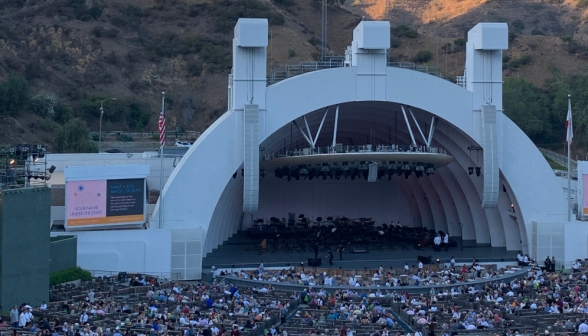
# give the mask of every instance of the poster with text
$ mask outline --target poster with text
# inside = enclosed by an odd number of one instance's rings
[[[588,215],[588,174],[583,174],[582,179],[582,203],[583,213],[584,215]]]
[[[144,212],[145,206],[145,194],[144,179],[123,179],[117,180],[75,181],[70,181],[66,183],[67,192],[66,217],[67,227],[73,227],[119,224],[134,224],[143,223],[145,218]]]

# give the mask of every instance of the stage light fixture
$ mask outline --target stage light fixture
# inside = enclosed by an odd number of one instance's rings
[[[233,179],[236,179],[237,175],[237,172],[235,172],[232,176]]]
[[[52,174],[55,172],[56,168],[53,164],[48,170],[49,173]]]
[[[11,166],[13,164],[17,161],[15,159],[10,159],[9,163],[10,163]]]
[[[323,163],[322,166],[321,171],[324,172],[329,172],[330,170],[329,164],[327,163]]]
[[[477,174],[478,178],[481,174],[481,167],[477,167],[475,168],[476,172],[476,176]]]
[[[474,167],[468,167],[468,171],[469,175],[472,175],[474,171]]]
[[[427,176],[435,173],[435,169],[434,167],[431,167],[427,168],[425,172],[427,175]]]

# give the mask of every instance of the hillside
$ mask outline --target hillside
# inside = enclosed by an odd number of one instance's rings
[[[114,97],[118,100],[104,102],[103,131],[155,132],[161,101],[161,92],[165,90],[168,130],[202,131],[226,110],[226,77],[230,71],[232,30],[238,17],[267,17],[270,22],[269,68],[317,58],[319,54],[321,23],[320,0],[0,0],[0,79],[5,81],[0,88],[0,143],[42,142],[48,145],[52,151],[71,151],[88,150],[91,146],[72,146],[86,131],[98,132],[101,99]],[[344,6],[334,5],[329,6],[329,46],[331,54],[342,55],[352,36],[352,30],[361,19],[389,19],[394,28],[390,57],[392,61],[416,61],[439,67],[443,76],[450,79],[462,74],[465,57],[463,35],[479,21],[503,21],[513,27],[511,49],[505,53],[505,77],[525,78],[539,88],[560,74],[585,73],[585,60],[588,54],[583,43],[588,44],[585,9],[576,7],[577,0],[519,0],[346,0]],[[21,97],[22,105],[14,105],[14,100],[6,97]],[[18,95],[28,84],[27,98]],[[420,58],[424,52],[430,53],[426,59]],[[82,120],[70,122],[76,117]]]

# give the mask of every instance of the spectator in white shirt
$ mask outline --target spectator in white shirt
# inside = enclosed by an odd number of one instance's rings
[[[19,327],[22,328],[26,327],[27,323],[26,314],[24,311],[20,313],[19,320]]]

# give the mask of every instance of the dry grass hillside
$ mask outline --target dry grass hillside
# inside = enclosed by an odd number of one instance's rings
[[[238,17],[268,17],[270,22],[269,68],[315,59],[319,53],[321,25],[320,0],[0,0],[0,79],[5,80],[11,72],[22,74],[31,85],[31,96],[47,95],[70,107],[72,115],[84,119],[90,131],[97,131],[99,122],[99,101],[108,97],[117,97],[117,102],[108,102],[105,109],[103,130],[108,131],[155,131],[161,92],[167,92],[168,129],[203,131],[225,111],[227,76],[230,71],[232,30]],[[505,58],[505,75],[524,77],[540,86],[557,71],[585,71],[588,39],[585,10],[576,6],[577,0],[347,0],[343,6],[329,6],[329,46],[331,54],[342,55],[352,36],[352,30],[362,18],[390,20],[393,27],[404,25],[394,31],[390,58],[395,61],[415,61],[439,67],[443,76],[450,78],[462,74],[465,56],[463,44],[464,32],[480,21],[506,21],[513,29],[511,47]],[[29,106],[18,116],[10,116],[0,110],[0,143],[41,142],[53,146],[63,120],[35,114]]]

